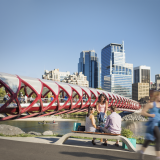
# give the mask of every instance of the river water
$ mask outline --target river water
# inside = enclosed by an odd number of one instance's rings
[[[71,132],[73,129],[73,124],[76,122],[81,123],[81,125],[85,125],[85,119],[83,118],[76,118],[72,120],[74,121],[58,121],[57,120],[58,124],[38,124],[38,122],[34,121],[14,121],[10,120],[8,121],[4,121],[0,122],[0,124],[5,124],[21,128],[23,131],[27,133],[27,132],[32,131],[43,133],[44,131],[48,131],[49,130],[53,131],[53,133],[60,134],[62,135]],[[145,134],[145,128],[146,130],[145,123],[147,122],[141,122],[137,121],[137,122],[126,121],[122,121],[122,127],[127,128],[129,128],[132,132],[133,130],[134,135],[139,136],[144,136]]]

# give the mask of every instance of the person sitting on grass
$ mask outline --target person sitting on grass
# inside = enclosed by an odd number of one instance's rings
[[[105,127],[102,128],[102,129],[105,133],[120,134],[121,132],[121,117],[120,115],[116,113],[116,106],[111,106],[111,115],[108,116],[106,122]],[[119,141],[117,140],[115,144],[115,146],[119,147]],[[107,146],[107,140],[104,139],[105,143],[102,144],[106,146]]]
[[[88,113],[86,117],[85,130],[87,132],[99,132],[100,127],[96,126],[95,121],[94,114],[93,116],[94,110],[95,109],[89,106],[88,109]],[[96,145],[95,140],[95,138],[93,138],[92,143],[94,145]]]

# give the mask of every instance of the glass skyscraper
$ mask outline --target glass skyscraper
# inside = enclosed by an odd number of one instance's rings
[[[87,76],[87,80],[89,81],[89,87],[94,88],[99,88],[100,86],[100,66],[99,61],[97,57],[97,53],[93,50],[88,50],[90,51],[82,51],[80,54],[80,56],[78,66],[78,73],[81,72],[86,76]]]
[[[119,44],[111,43],[102,49],[101,54],[101,81],[102,89],[106,90],[106,91],[121,95],[128,98],[132,98],[132,91],[133,73],[133,64],[131,64],[125,63],[125,57],[124,46],[124,42],[121,44]]]

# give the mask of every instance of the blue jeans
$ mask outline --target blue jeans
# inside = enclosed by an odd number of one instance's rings
[[[101,127],[100,129],[96,129],[95,132],[101,132],[101,134],[103,130],[102,129]],[[93,138],[94,141],[96,138]]]
[[[105,113],[101,112],[97,115],[97,119],[99,123],[104,122],[104,119]]]

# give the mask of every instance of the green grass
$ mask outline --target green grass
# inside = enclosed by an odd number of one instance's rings
[[[42,135],[41,136],[37,136],[32,134],[28,134],[24,133],[26,134],[12,135],[8,135],[0,134],[0,136],[7,137],[47,137]],[[139,144],[143,144],[144,142],[144,137],[131,137],[136,139],[136,143]],[[72,138],[83,139],[87,139],[90,140],[94,138],[85,137],[75,136],[74,136],[69,137]],[[50,136],[48,137],[61,137],[64,135],[59,134],[55,134]],[[108,141],[112,141],[114,142],[117,140],[113,139],[108,139]],[[100,138],[97,138],[97,140],[100,140]],[[154,143],[149,144],[152,145],[154,145]]]

